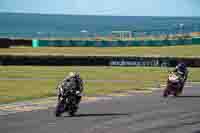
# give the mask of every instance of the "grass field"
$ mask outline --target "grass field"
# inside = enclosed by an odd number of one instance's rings
[[[0,66],[0,103],[5,103],[17,101],[26,100],[37,98],[42,98],[51,96],[55,96],[56,92],[55,88],[58,82],[62,80],[70,71],[77,71],[81,73],[81,75],[86,82],[84,83],[85,87],[84,93],[87,95],[103,95],[115,92],[131,90],[142,90],[158,86],[158,84],[164,84],[167,77],[167,68],[145,67],[56,67],[18,66]],[[199,82],[200,68],[190,68],[189,80]]]
[[[200,55],[200,45],[189,45],[185,46],[176,46],[156,47],[102,47],[56,47],[58,48],[52,47],[47,47],[33,48],[29,47],[19,48],[1,48],[0,50],[0,54],[30,54],[39,55],[46,54],[44,55],[53,54],[64,55],[62,54],[69,55],[97,55],[101,56],[106,55],[129,56],[165,56],[184,57],[199,57]]]

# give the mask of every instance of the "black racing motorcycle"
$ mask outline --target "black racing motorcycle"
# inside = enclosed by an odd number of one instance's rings
[[[78,105],[81,98],[81,92],[76,90],[76,89],[70,86],[70,83],[67,84],[69,84],[67,89],[63,89],[61,86],[58,90],[59,90],[58,93],[58,100],[57,105],[55,111],[56,118],[57,117],[61,116],[64,112],[69,112],[67,113],[71,116],[74,116],[78,109]]]

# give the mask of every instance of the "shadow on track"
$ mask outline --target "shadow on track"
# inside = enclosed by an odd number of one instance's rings
[[[176,97],[178,98],[200,98],[200,96],[196,95],[183,95],[181,96]]]
[[[77,114],[73,117],[97,117],[110,116],[129,116],[132,114],[130,113],[107,113],[103,114]],[[66,117],[68,117],[67,115]]]

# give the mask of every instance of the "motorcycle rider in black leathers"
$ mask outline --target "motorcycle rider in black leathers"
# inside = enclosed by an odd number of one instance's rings
[[[83,81],[79,74],[80,73],[74,72],[70,72],[68,75],[68,77],[67,75],[61,83],[60,82],[57,88],[59,90],[58,95],[58,97],[60,97],[62,92],[63,94],[66,90],[67,89],[72,89],[67,86],[67,82],[71,82],[72,86],[72,87],[76,89],[76,91],[79,91],[80,92],[78,96],[77,94],[77,105],[79,104],[81,100],[82,94],[84,88],[83,87]]]
[[[181,79],[182,85],[181,90],[182,90],[187,79],[188,75],[188,71],[187,66],[183,63],[179,63],[173,71],[173,72],[177,73],[177,74]]]

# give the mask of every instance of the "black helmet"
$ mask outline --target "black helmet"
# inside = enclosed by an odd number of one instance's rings
[[[185,64],[183,63],[179,63],[176,68],[180,71],[183,72],[187,71],[185,70],[187,69]]]

